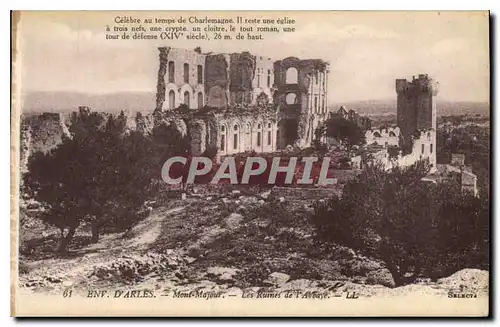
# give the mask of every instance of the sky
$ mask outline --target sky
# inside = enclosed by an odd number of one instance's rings
[[[427,74],[440,83],[439,98],[451,101],[489,101],[489,20],[487,12],[323,12],[92,12],[23,12],[17,27],[18,52],[16,58],[16,67],[20,67],[21,93],[37,91],[66,91],[96,94],[123,92],[155,92],[158,67],[158,45],[190,49],[200,46],[204,52],[239,52],[244,51],[278,60],[293,56],[303,59],[323,59],[330,62],[329,103],[396,98],[394,82],[397,77],[411,79],[412,75]],[[263,41],[234,40],[230,41],[164,40],[105,40],[105,29],[118,16],[177,18],[182,15],[204,17],[287,18],[294,19],[296,32],[267,35]]]

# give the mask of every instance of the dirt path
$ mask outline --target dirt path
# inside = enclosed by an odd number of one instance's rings
[[[181,211],[186,207],[182,206],[166,210],[159,210],[147,218],[142,221],[131,230],[129,238],[124,238],[122,233],[116,233],[103,235],[98,243],[89,245],[77,250],[71,251],[71,257],[36,260],[31,260],[23,263],[29,272],[20,276],[19,280],[21,284],[43,284],[43,281],[49,280],[56,280],[60,286],[68,286],[87,283],[87,276],[94,271],[95,267],[108,264],[114,260],[127,255],[131,255],[143,252],[158,238],[161,233],[161,223],[170,216]]]
[[[162,230],[162,225],[163,221],[167,219],[171,215],[179,212],[186,208],[182,206],[170,209],[165,212],[156,212],[146,219],[142,221],[131,230],[129,234],[134,236],[127,245],[121,247],[143,249],[155,242],[160,235]]]

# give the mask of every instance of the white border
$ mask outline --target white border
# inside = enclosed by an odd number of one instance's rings
[[[467,1],[463,0],[445,1],[428,0],[408,1],[371,0],[357,1],[352,0],[339,2],[315,1],[310,0],[301,2],[283,1],[255,0],[246,2],[217,0],[204,1],[200,0],[180,1],[150,1],[152,0],[106,2],[102,0],[82,0],[62,2],[54,2],[29,0],[31,1],[16,1],[11,8],[6,7],[13,2],[5,1],[1,3],[3,16],[0,21],[1,41],[5,46],[2,52],[4,67],[10,67],[10,9],[21,10],[47,10],[51,9],[70,10],[213,10],[380,10],[491,10],[492,15],[499,14],[500,0],[483,0]],[[12,325],[16,322],[9,317],[10,307],[10,272],[8,263],[10,259],[10,240],[8,234],[10,227],[10,175],[9,171],[10,145],[10,93],[10,71],[5,68],[2,80],[2,89],[5,109],[0,112],[0,129],[1,133],[0,142],[5,159],[0,160],[1,183],[0,192],[0,200],[3,216],[2,220],[4,237],[1,238],[3,243],[1,248],[3,267],[1,271],[2,277],[1,302],[3,310],[1,326]],[[496,142],[492,153],[497,154],[500,150],[497,130],[493,135]],[[144,321],[119,321],[113,323],[126,324],[130,323],[140,325]],[[100,326],[111,321],[91,321],[95,325]],[[499,127],[499,115],[494,114],[495,121],[494,126]],[[499,222],[495,222],[495,235],[498,235]],[[494,198],[490,201],[500,203],[496,192]],[[256,321],[251,324],[268,325],[263,321]],[[494,41],[498,46],[498,34],[494,34]],[[494,312],[499,313],[497,299],[495,305]],[[498,272],[498,258],[495,254],[496,271]],[[283,321],[278,324],[288,324],[292,321]],[[499,283],[495,282],[494,293],[497,289]],[[498,93],[498,84],[492,92]],[[34,321],[30,321],[23,324],[32,325]],[[197,324],[199,323],[190,321],[183,323]],[[335,324],[343,324],[346,322],[336,321]],[[498,176],[495,176],[494,183],[498,182]],[[386,325],[389,321],[378,321]],[[465,323],[483,323],[482,321],[470,322]],[[82,324],[88,321],[72,322]],[[221,324],[220,320],[211,323]],[[449,321],[448,324],[455,324],[455,321]],[[496,109],[493,102],[491,108]],[[422,323],[430,324],[429,320]],[[308,324],[314,321],[300,323]],[[234,321],[229,321],[225,323],[234,323]],[[492,74],[496,75],[496,69]],[[175,323],[169,320],[169,324]],[[493,278],[498,277],[498,273]]]

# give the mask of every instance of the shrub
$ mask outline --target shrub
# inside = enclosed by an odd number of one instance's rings
[[[353,248],[365,254],[382,260],[392,275],[396,286],[411,282],[418,276],[436,277],[467,267],[485,268],[488,261],[488,230],[489,212],[488,201],[462,192],[458,185],[442,183],[437,185],[425,183],[421,179],[429,170],[428,164],[421,161],[407,168],[396,168],[387,172],[376,166],[368,167],[358,178],[347,183],[343,191],[342,198],[334,198],[324,203],[316,204],[313,219],[317,239],[322,242],[332,242]]]

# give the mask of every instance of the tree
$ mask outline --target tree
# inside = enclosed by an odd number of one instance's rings
[[[47,209],[41,217],[42,221],[60,228],[62,237],[59,249],[63,253],[75,234],[76,228],[83,224],[90,224],[92,232],[92,241],[97,242],[103,226],[123,226],[132,222],[134,213],[143,205],[145,200],[153,194],[152,181],[159,178],[164,158],[173,154],[182,142],[171,134],[166,133],[170,136],[171,147],[167,146],[168,142],[156,143],[154,139],[161,138],[159,132],[149,138],[138,132],[126,132],[125,127],[125,118],[123,114],[117,117],[107,116],[93,112],[86,108],[80,108],[79,112],[71,114],[70,137],[64,137],[62,144],[47,154],[40,153],[32,157],[28,165],[29,171],[25,176],[25,183],[31,195],[38,201],[44,204]]]
[[[366,142],[365,138],[365,134],[362,129],[353,122],[342,118],[337,116],[334,116],[326,121],[326,135],[329,137],[335,138],[341,141],[348,151],[350,152],[354,145],[361,145]]]
[[[432,277],[469,266],[483,267],[487,262],[483,254],[487,253],[489,212],[486,202],[470,195],[462,193],[458,185],[442,183],[437,185],[421,181],[430,169],[427,162],[421,161],[407,168],[397,167],[388,172],[376,165],[368,166],[358,178],[347,183],[340,198],[334,198],[325,204],[317,204],[313,220],[318,240],[325,242],[332,242],[351,247],[365,254],[383,260],[392,275],[396,286],[412,282],[416,277],[423,276]]]

